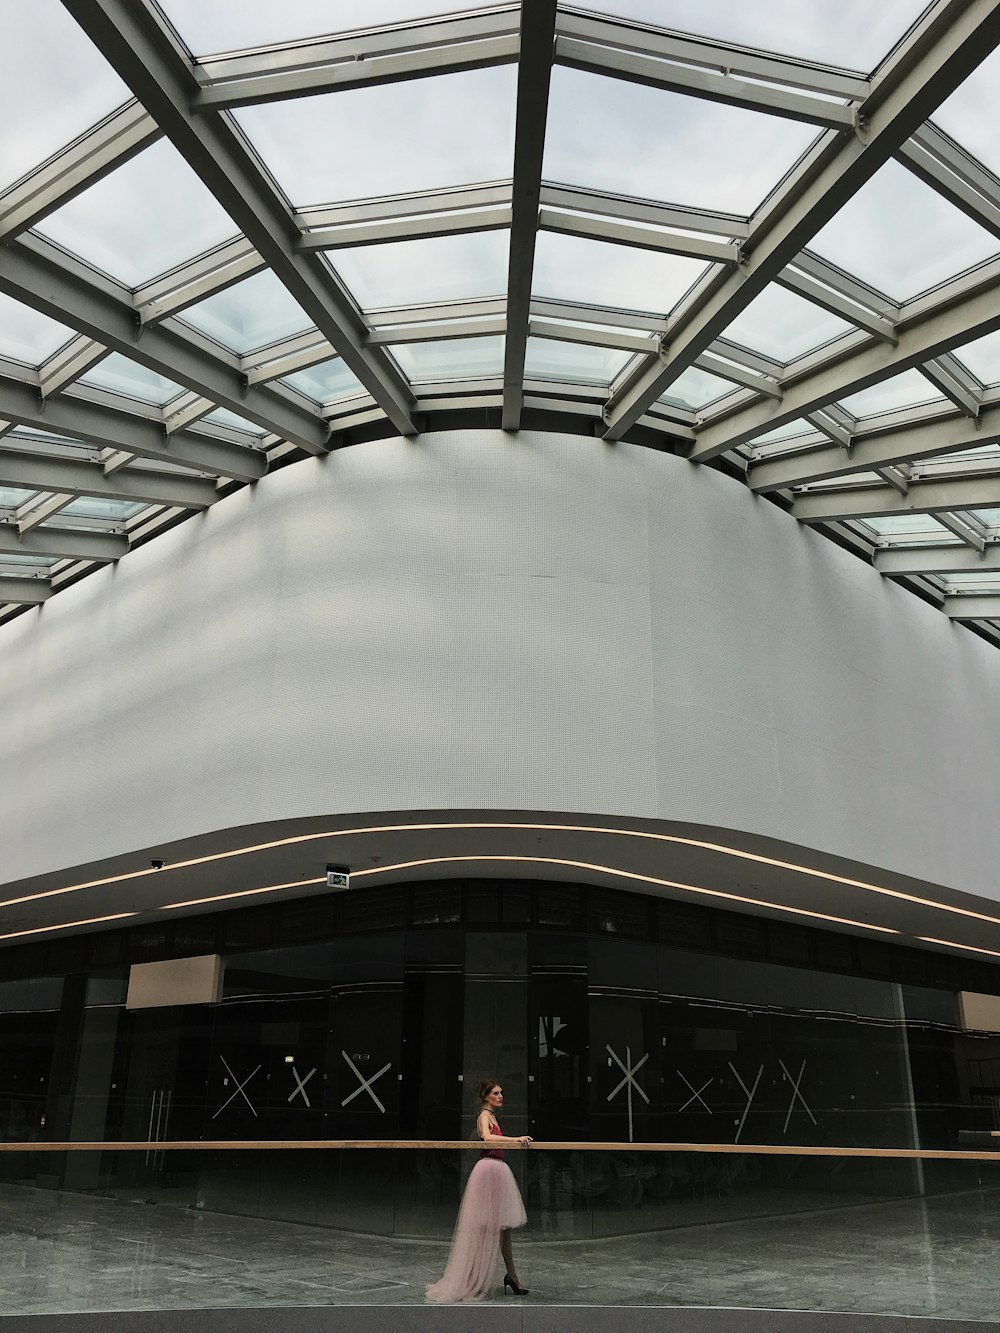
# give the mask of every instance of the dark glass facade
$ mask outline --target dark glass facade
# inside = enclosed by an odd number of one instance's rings
[[[504,1129],[544,1141],[645,1142],[955,1148],[962,1130],[1000,1128],[1000,1037],[962,1032],[956,995],[962,990],[1000,994],[1000,967],[760,918],[572,884],[454,880],[295,901],[10,949],[0,953],[0,1136],[9,1141],[152,1141],[148,1153],[4,1154],[0,1168],[9,1179],[337,1225],[363,1196],[378,1213],[372,1173],[412,1174],[415,1196],[453,1200],[461,1167],[455,1156],[367,1154],[364,1166],[345,1154],[319,1165],[315,1153],[157,1152],[161,1140],[468,1139],[476,1085],[485,1074],[501,1079],[506,1093]],[[553,1208],[566,1187],[576,1199],[630,1200],[677,1190],[665,1164],[620,1150],[537,1171],[530,1190]],[[124,1004],[130,964],[210,952],[221,952],[226,964],[222,1003],[129,1012]],[[731,1187],[740,1172],[777,1169],[741,1156],[719,1166]],[[363,1169],[364,1187],[339,1178]],[[901,1187],[913,1176],[908,1162],[897,1172]],[[338,1189],[323,1185],[328,1172],[338,1172]]]

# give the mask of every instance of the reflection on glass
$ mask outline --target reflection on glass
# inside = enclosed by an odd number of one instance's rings
[[[128,286],[136,286],[236,235],[239,230],[169,141],[160,140],[39,222],[36,230]]]
[[[503,293],[507,289],[509,232],[497,231],[403,241],[332,251],[328,257],[362,309],[452,301]]]
[[[1000,383],[1000,332],[994,332],[954,349],[952,355],[959,361],[985,386],[991,386]]]
[[[309,397],[319,405],[338,401],[364,392],[363,387],[342,359],[338,357],[284,377],[281,381]]]
[[[235,353],[241,355],[312,327],[312,322],[276,276],[268,269],[245,279],[186,309],[180,319]]]
[[[512,174],[515,73],[512,68],[499,67],[333,93],[239,109],[233,114],[295,207],[299,207],[506,178]]]
[[[543,175],[548,180],[705,208],[748,214],[759,205],[818,134],[815,127],[701,99],[557,66],[552,75]]]
[[[181,386],[117,353],[113,353],[88,371],[80,382],[131,396],[146,402],[161,406],[182,391]]]
[[[895,161],[883,166],[813,239],[809,248],[899,302],[909,299],[998,252],[1000,242]]]
[[[734,387],[731,382],[695,367],[688,367],[661,397],[660,401],[680,403],[692,409],[698,409],[730,393]]]
[[[728,43],[768,49],[810,60],[869,71],[891,50],[925,7],[923,0],[888,0],[874,8],[865,0],[810,0],[810,4],[747,4],[742,0],[662,0],[579,0],[580,7],[689,33],[700,33]]]
[[[933,115],[933,121],[995,174],[1000,174],[1000,146],[996,133],[998,102],[998,89],[1000,85],[1000,52],[993,51]]]
[[[910,370],[842,399],[840,405],[857,418],[873,415],[940,399],[943,395],[932,386],[927,379],[916,370]]]
[[[340,0],[334,5],[328,0],[285,0],[280,4],[241,4],[228,0],[160,0],[160,6],[193,54],[200,56],[232,49],[295,41],[307,38],[407,22],[473,7],[461,0]]]
[[[49,357],[73,336],[72,330],[0,292],[0,354],[30,365],[38,365]]]
[[[727,328],[725,336],[728,340],[783,362],[789,362],[836,337],[851,330],[854,326],[794,293],[772,285],[763,291]]]
[[[493,377],[502,374],[504,338],[497,336],[393,345],[389,349],[405,375],[413,382],[449,380],[463,378]]]
[[[545,232],[537,236],[532,296],[577,301],[665,315],[706,268],[702,261],[680,256],[635,249],[606,242]]]
[[[629,361],[632,353],[585,344],[547,339],[529,338],[527,345],[525,373],[526,378],[542,379],[607,386]]]
[[[132,97],[130,91],[101,56],[59,0],[34,0],[29,4],[8,5],[4,13],[3,36],[4,77],[0,85],[0,121],[7,129],[0,136],[0,190],[7,187]],[[19,133],[8,132],[16,124]]]

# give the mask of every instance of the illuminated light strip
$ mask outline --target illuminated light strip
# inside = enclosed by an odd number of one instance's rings
[[[214,896],[163,905],[155,910],[175,910],[212,903],[224,900],[240,898],[304,886],[325,883],[325,877],[320,877],[273,885]]]
[[[593,872],[750,905],[886,934],[898,935],[902,933],[898,929],[863,922],[732,893],[646,875],[609,866],[559,858],[496,854],[425,858],[352,872],[353,879],[436,865],[476,862],[506,862],[552,865]],[[324,883],[321,878],[269,886],[165,905],[157,910],[172,910],[261,894],[309,884]]]
[[[962,944],[954,941],[943,940],[931,937],[917,936],[916,938],[920,941],[973,952],[988,955],[994,957],[1000,957],[1000,951],[966,944]]]
[[[126,912],[59,924],[48,925],[0,935],[0,940],[6,940],[55,931],[125,919],[140,915],[136,912]]]
[[[851,887],[995,925],[1000,925],[1000,918],[863,881],[707,841],[649,831],[598,826],[556,823],[493,821],[434,822],[382,824],[299,835],[175,862],[163,868],[148,868],[0,901],[0,908],[155,875],[163,875],[170,872],[289,846],[324,840],[381,833],[504,830],[583,833],[642,839],[696,848],[754,863],[791,871],[808,877]]]

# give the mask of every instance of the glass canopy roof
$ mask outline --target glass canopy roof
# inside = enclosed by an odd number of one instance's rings
[[[280,6],[209,0],[33,0],[8,22],[0,168],[0,622],[239,487],[346,441],[445,426],[471,408],[506,429],[553,426],[663,447],[732,474],[1000,645],[1000,73],[1000,0],[815,0],[807,5],[747,5],[740,0],[531,0],[476,8],[446,0],[286,0]]]

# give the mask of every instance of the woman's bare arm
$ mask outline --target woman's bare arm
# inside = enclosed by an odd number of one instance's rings
[[[533,1141],[529,1136],[512,1137],[492,1134],[490,1128],[492,1122],[488,1111],[483,1110],[477,1120],[477,1126],[479,1137],[491,1147],[502,1149],[526,1147]]]

